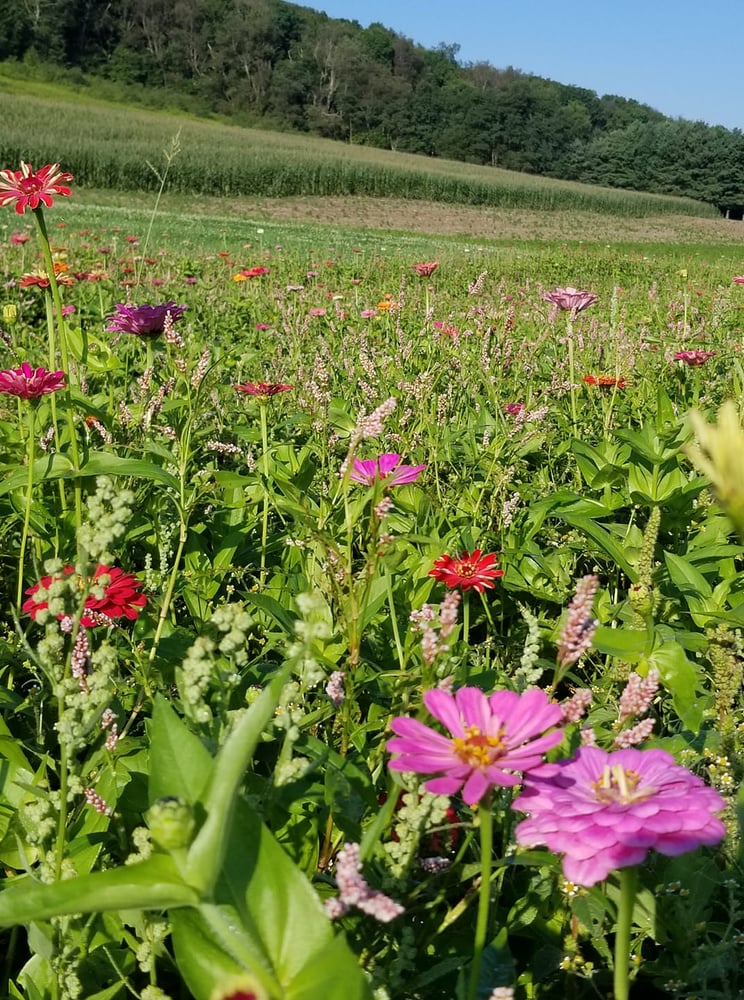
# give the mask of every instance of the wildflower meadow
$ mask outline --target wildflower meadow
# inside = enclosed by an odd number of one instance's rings
[[[744,887],[741,843],[744,631],[744,366],[744,257],[571,245],[535,252],[443,243],[437,256],[413,257],[406,241],[282,246],[252,227],[221,250],[184,250],[107,222],[79,229],[66,223],[77,180],[63,166],[19,164],[0,170],[0,211],[7,236],[0,246],[0,602],[0,997],[34,1000],[414,1000],[555,1000],[565,997],[728,999],[744,996]]]

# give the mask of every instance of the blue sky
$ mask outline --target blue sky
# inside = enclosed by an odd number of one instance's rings
[[[337,17],[358,21],[363,27],[377,21],[427,48],[441,42],[460,44],[460,62],[486,61],[498,68],[509,66],[563,83],[584,87],[601,94],[614,94],[649,104],[666,115],[744,129],[744,61],[740,45],[742,0],[516,0],[305,0],[304,5]]]

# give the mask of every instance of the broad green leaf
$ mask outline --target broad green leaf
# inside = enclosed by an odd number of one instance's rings
[[[71,913],[92,913],[124,909],[161,909],[196,904],[200,900],[195,890],[184,884],[171,858],[164,855],[155,855],[139,863],[85,875],[49,884],[38,883],[24,875],[5,883],[8,887],[0,893],[0,926],[7,927]]]
[[[188,851],[187,868],[187,879],[191,884],[200,886],[207,891],[213,886],[220,872],[227,848],[232,814],[244,776],[263,731],[272,717],[289,674],[289,666],[285,665],[264,688],[260,695],[232,729],[215,759],[210,781],[203,800],[206,813],[206,819]]]
[[[638,662],[652,645],[653,639],[646,629],[639,630],[624,628],[611,628],[599,625],[595,630],[592,641],[593,648],[602,653],[621,658],[630,662]]]
[[[703,575],[688,560],[669,552],[664,552],[664,559],[672,581],[684,596],[690,595],[701,598],[708,597],[712,594],[711,586]]]
[[[648,658],[648,664],[658,670],[660,678],[665,688],[671,693],[674,708],[686,729],[694,733],[698,732],[702,723],[705,704],[699,689],[702,685],[695,666],[687,657],[682,646],[674,642],[666,642],[653,651]]]
[[[172,796],[181,798],[193,805],[201,801],[212,772],[212,758],[198,737],[191,732],[176,714],[164,697],[158,696],[155,700],[149,735],[151,741],[149,791],[150,805],[161,798]]]

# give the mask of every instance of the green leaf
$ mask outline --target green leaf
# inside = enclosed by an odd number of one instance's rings
[[[150,805],[161,798],[173,796],[183,799],[193,805],[203,800],[212,771],[213,763],[211,756],[198,737],[191,732],[176,714],[163,696],[156,696],[149,732],[151,742],[149,790]]]
[[[638,662],[644,655],[651,645],[652,639],[647,630],[638,630],[618,628],[611,628],[599,625],[595,630],[592,641],[593,648],[602,653],[624,659],[630,662]]]
[[[197,892],[185,884],[170,857],[163,855],[154,855],[140,863],[85,875],[49,884],[38,883],[25,875],[11,880],[8,888],[0,893],[0,926],[7,927],[71,913],[91,913],[123,909],[162,909],[199,903]]]
[[[694,733],[698,732],[702,723],[704,711],[704,702],[698,692],[702,685],[695,666],[687,657],[682,646],[675,642],[665,642],[651,653],[648,659],[649,666],[655,667],[665,688],[671,693],[674,708],[686,729]]]
[[[220,872],[227,847],[233,809],[245,774],[262,733],[274,713],[291,668],[286,664],[265,687],[257,699],[235,725],[215,759],[212,776],[204,800],[206,819],[189,849],[187,861],[187,881],[208,891],[213,886]]]

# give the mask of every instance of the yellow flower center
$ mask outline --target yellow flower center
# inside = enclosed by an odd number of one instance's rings
[[[655,789],[651,786],[639,788],[641,777],[636,771],[623,769],[620,765],[605,765],[602,776],[592,784],[597,801],[606,804],[626,804],[644,799],[654,794]]]
[[[500,728],[496,736],[492,736],[482,733],[479,727],[472,725],[465,728],[466,737],[455,737],[452,741],[455,753],[463,762],[473,767],[487,767],[504,752],[504,727]]]
[[[477,572],[477,565],[471,561],[465,560],[457,560],[454,565],[454,570],[459,576],[469,578],[475,576]]]

